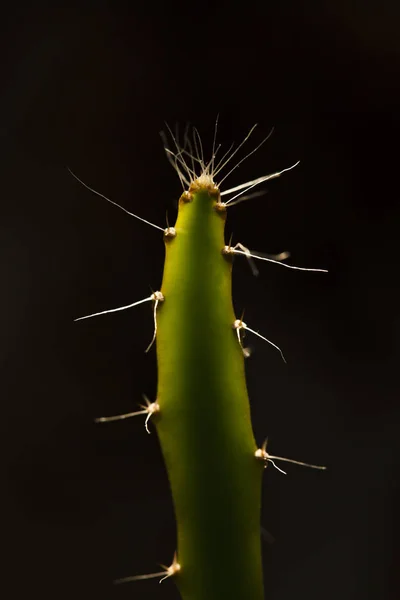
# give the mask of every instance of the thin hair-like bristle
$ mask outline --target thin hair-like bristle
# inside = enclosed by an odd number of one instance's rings
[[[272,135],[274,128],[272,128],[269,134],[251,151],[240,160],[223,178],[219,183],[220,186],[226,178],[243,162],[250,156],[258,150],[269,138]]]
[[[257,126],[257,122],[250,130],[248,134],[247,135],[237,147],[223,164],[216,170],[214,174],[215,176],[229,163],[239,150],[246,142],[250,137]]]
[[[185,185],[189,187],[197,181],[198,188],[219,189],[221,185],[242,163],[259,149],[270,137],[274,130],[273,126],[265,138],[244,156],[216,183],[215,178],[223,171],[246,143],[253,133],[258,124],[252,126],[242,141],[234,148],[235,144],[233,142],[216,164],[216,156],[222,144],[217,144],[217,136],[219,115],[217,115],[214,128],[212,146],[211,157],[207,163],[204,157],[203,144],[197,127],[192,127],[191,136],[189,132],[189,125],[186,126],[183,138],[183,144],[181,144],[177,125],[174,135],[170,126],[166,123],[167,128],[176,151],[171,150],[168,144],[167,138],[163,132],[161,134],[168,159],[176,171],[184,189]],[[298,164],[276,173],[263,176],[220,192],[221,196],[239,192],[221,206],[233,206],[238,203],[259,196],[263,192],[242,196],[248,191],[254,187],[271,179],[278,177]]]
[[[164,228],[154,224],[147,220],[129,211],[122,206],[115,202],[110,199],[101,193],[92,188],[84,182],[68,167],[67,168],[68,170],[73,177],[81,184],[87,189],[93,193],[104,199],[115,206],[116,206],[129,215],[134,217],[139,220],[159,230],[164,231]]]

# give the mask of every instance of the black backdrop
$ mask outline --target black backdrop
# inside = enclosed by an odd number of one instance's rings
[[[296,169],[268,185],[266,195],[230,209],[227,231],[249,247],[266,252],[291,251],[292,264],[329,268],[329,274],[301,273],[260,262],[260,277],[253,278],[244,259],[235,259],[233,291],[236,311],[246,310],[246,322],[281,346],[289,364],[263,341],[248,337],[255,352],[246,365],[255,434],[260,443],[269,434],[271,452],[329,466],[326,474],[289,465],[286,477],[269,467],[264,476],[263,525],[276,541],[264,543],[266,595],[270,600],[398,598],[396,550],[398,546],[398,379],[399,340],[397,244],[399,227],[398,168],[400,46],[397,33],[400,11],[395,2],[291,2],[204,4],[63,3],[9,6],[2,19],[1,134],[2,407],[3,507],[2,513],[3,573],[0,583],[4,598],[178,598],[173,583],[152,581],[113,586],[113,578],[158,570],[157,563],[169,563],[176,545],[173,510],[156,434],[146,435],[142,418],[96,426],[92,417],[133,410],[144,391],[153,399],[156,392],[155,351],[143,354],[153,332],[150,305],[74,324],[74,317],[139,300],[160,286],[163,261],[163,236],[84,189],[68,174],[67,165],[90,185],[139,215],[164,227],[166,211],[173,222],[181,187],[163,152],[159,132],[167,123],[195,123],[209,149],[216,115],[220,114],[219,141],[227,148],[232,140],[240,141],[254,122],[260,123],[249,150],[275,127],[270,140],[229,178],[231,186],[301,161]]]

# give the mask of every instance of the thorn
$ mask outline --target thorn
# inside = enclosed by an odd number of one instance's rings
[[[275,468],[283,474],[288,474],[280,468],[275,464],[274,460],[279,460],[315,469],[321,470],[325,470],[328,468],[325,466],[319,466],[295,460],[269,454],[266,449],[267,447],[268,437],[264,442],[261,448],[257,449],[255,453],[255,457],[259,459],[264,461],[265,468],[267,467],[267,463],[271,462]]]
[[[127,305],[113,309],[110,309],[103,311],[95,313],[74,319],[74,321],[77,321],[109,313],[114,312],[121,311],[138,305],[152,300],[155,298],[153,298],[154,294],[152,294],[152,295],[146,298],[128,305]]]
[[[150,434],[151,433],[148,427],[148,423],[151,416],[155,413],[160,411],[160,407],[157,400],[155,402],[151,403],[148,398],[144,395],[143,396],[143,397],[146,403],[146,405],[139,405],[148,413],[145,422],[145,427],[148,434]]]
[[[286,264],[281,261],[289,256],[289,252],[284,252],[276,256],[280,257],[280,260],[277,260],[266,255],[255,254],[252,252],[241,243],[237,243],[234,247],[229,247],[225,246],[224,251],[231,254],[244,255],[249,261],[253,258],[273,263],[278,264],[287,268],[296,270],[316,272],[329,272],[325,269],[311,268],[304,268]],[[240,248],[239,250],[236,248]],[[257,272],[258,275],[258,269]]]
[[[258,124],[256,123],[250,130],[246,137],[242,141],[227,159],[222,165],[218,165],[213,175],[216,176],[231,160],[236,154],[239,150],[247,141]],[[272,131],[271,131],[269,135],[255,148],[250,152],[235,165],[223,178],[219,183],[221,184],[238,166],[259,148],[268,138]]]
[[[252,257],[249,250],[240,244],[236,244],[234,248],[231,245],[231,239],[228,246],[224,246],[223,253],[224,254],[228,255],[243,254],[245,255],[248,261],[250,267],[254,276],[258,276],[259,272],[257,268],[252,260]],[[237,251],[236,249],[239,245],[243,250],[243,252]],[[232,235],[231,238],[232,240]]]
[[[271,179],[276,178],[280,176],[285,172],[289,171],[296,167],[301,161],[297,161],[296,163],[289,167],[279,172],[274,173],[269,175],[263,176],[235,187],[228,190],[224,190],[220,195],[222,196],[233,192],[242,189],[244,190],[242,191],[231,198],[225,203],[226,207],[235,205],[243,200],[237,200],[236,202],[232,202],[254,187]]]
[[[166,220],[167,226],[164,230],[164,237],[167,238],[172,238],[176,237],[177,233],[175,227],[171,226],[170,227],[168,216],[168,210],[166,210]]]
[[[164,570],[160,572],[145,575],[131,576],[115,580],[114,583],[117,584],[133,581],[149,579],[158,577],[163,576],[158,583],[162,583],[166,579],[173,576],[181,570],[181,565],[177,561],[177,556],[175,551],[174,558],[172,564],[168,567],[164,565],[160,565]]]
[[[139,405],[143,410],[123,414],[115,416],[107,417],[96,418],[95,421],[97,423],[101,423],[114,421],[121,420],[132,417],[144,414],[148,414],[145,421],[145,427],[148,434],[151,433],[148,427],[148,423],[151,416],[155,413],[160,411],[160,407],[157,401],[151,403],[147,397],[143,394],[146,403],[145,405],[139,404]]]
[[[213,175],[214,171],[214,164],[216,153],[215,146],[216,148],[216,140],[218,123],[219,117],[219,112],[216,117],[213,140],[212,152],[211,165],[211,172]]]
[[[162,566],[167,570],[167,575],[166,575],[158,582],[160,583],[169,577],[173,576],[181,570],[181,566],[178,562],[177,559],[177,555],[176,551],[175,551],[172,564],[168,567],[161,565]]]
[[[276,345],[265,337],[260,334],[254,330],[250,329],[243,321],[241,317],[241,319],[236,319],[233,325],[233,328],[236,329],[239,342],[242,347],[242,342],[240,336],[240,330],[246,330],[250,332],[259,337],[271,345],[279,351],[284,362],[286,363],[287,362],[283,354],[281,349]]]
[[[143,222],[159,230],[164,231],[163,228],[148,221],[129,211],[122,206],[113,201],[104,195],[95,190],[89,186],[76,176],[68,166],[67,168],[68,170],[73,177],[87,189],[93,193],[104,199],[110,203],[116,206],[122,210],[129,215],[134,217]]]
[[[111,422],[112,421],[123,420],[127,418],[144,414],[147,414],[148,410],[140,410],[142,411],[138,411],[126,413],[119,415],[107,417],[101,417],[93,420],[97,423]]]
[[[159,291],[152,293],[152,298],[154,301],[153,317],[154,319],[154,332],[153,337],[150,343],[146,349],[145,352],[146,353],[149,351],[153,344],[156,338],[157,330],[157,320],[156,315],[157,307],[159,302],[163,302],[165,298],[164,298],[163,294]]]
[[[249,194],[241,195],[236,196],[241,198],[232,203],[232,205],[231,205],[229,201],[225,203],[224,204],[225,207],[234,205],[241,203],[245,201],[253,199],[267,194],[269,190],[263,190],[259,191],[256,191]]]

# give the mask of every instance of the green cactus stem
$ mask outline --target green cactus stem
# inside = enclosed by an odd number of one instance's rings
[[[166,256],[161,291],[165,299],[157,314],[158,327],[157,336],[158,388],[157,399],[161,411],[154,418],[171,485],[177,523],[178,559],[181,569],[174,577],[184,600],[209,600],[227,598],[238,600],[261,600],[263,596],[260,531],[261,488],[263,464],[254,457],[257,447],[252,430],[249,401],[246,387],[243,351],[233,327],[236,318],[232,306],[231,279],[232,269],[231,258],[223,254],[226,211],[221,205],[218,188],[206,180],[205,184],[195,182],[180,199],[178,216],[175,226],[176,238],[165,238]]]

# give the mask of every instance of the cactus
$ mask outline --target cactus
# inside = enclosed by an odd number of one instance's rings
[[[178,548],[171,565],[159,573],[122,578],[119,582],[157,577],[163,580],[171,577],[176,582],[183,600],[262,600],[263,592],[260,530],[261,486],[264,469],[270,461],[279,469],[273,460],[291,460],[269,455],[265,444],[259,449],[254,438],[251,421],[244,362],[249,351],[242,346],[244,331],[252,332],[278,348],[235,316],[231,293],[232,262],[235,254],[278,263],[290,268],[297,268],[282,262],[288,256],[255,255],[241,244],[227,245],[223,236],[228,207],[249,197],[242,194],[269,179],[279,177],[284,171],[265,176],[225,191],[218,187],[236,166],[256,150],[259,146],[239,161],[217,185],[216,178],[246,141],[254,129],[232,153],[217,162],[216,125],[211,160],[205,164],[199,135],[194,128],[192,141],[186,133],[184,146],[172,135],[176,150],[165,147],[167,155],[179,176],[183,187],[176,224],[163,230],[166,254],[161,289],[150,296],[130,305],[82,317],[78,320],[148,302],[152,302],[158,371],[157,399],[152,403],[147,399],[140,411],[96,420],[102,422],[146,414],[145,424],[148,432],[150,418],[158,434],[170,482],[177,524]],[[231,198],[225,202],[220,198],[225,195]]]

